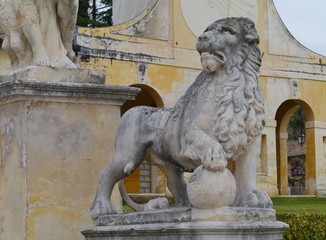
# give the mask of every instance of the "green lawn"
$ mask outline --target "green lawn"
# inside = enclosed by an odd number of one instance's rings
[[[326,214],[326,198],[306,197],[274,197],[276,198],[272,198],[273,203],[273,207],[276,211],[278,213],[291,213],[298,214],[311,213]]]
[[[281,214],[288,213],[299,214],[310,213],[325,214],[326,216],[326,198],[306,197],[276,197],[272,198],[273,203],[273,207],[276,211],[276,212]],[[124,213],[128,213],[134,211],[129,207],[125,205],[124,206]]]

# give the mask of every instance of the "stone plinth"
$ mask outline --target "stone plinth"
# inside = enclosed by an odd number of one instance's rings
[[[274,240],[283,239],[284,231],[288,228],[287,224],[277,221],[275,217],[275,210],[269,209],[230,207],[221,207],[223,208],[209,209],[183,208],[164,210],[159,210],[147,212],[139,212],[122,215],[113,215],[100,217],[94,221],[97,226],[81,231],[86,240],[148,240],[152,239],[165,240],[176,240],[185,239],[198,240],[223,239],[230,240],[241,239]]]
[[[24,67],[17,69],[13,71],[9,70],[3,72],[0,76],[0,82],[10,82],[18,80],[33,80],[47,82],[77,83],[100,84],[105,84],[105,74],[103,70],[87,69],[63,68],[56,68],[33,66],[27,66],[29,67]]]
[[[94,78],[84,77],[84,84],[78,76],[94,76],[90,70],[73,70],[79,72],[73,81],[68,82],[61,82],[53,76],[53,81],[47,81],[19,78],[14,79],[10,76],[1,76],[0,81],[0,158],[0,239],[53,240],[84,239],[80,234],[80,230],[91,224],[89,209],[95,194],[101,172],[110,158],[114,148],[114,136],[120,116],[120,107],[124,101],[133,99],[138,92],[138,89],[125,87],[103,85],[97,78],[94,85]],[[58,70],[42,68],[42,71],[51,72]],[[117,194],[113,199],[117,204],[120,200]],[[24,75],[19,72],[15,77]],[[94,74],[100,76],[99,71]]]

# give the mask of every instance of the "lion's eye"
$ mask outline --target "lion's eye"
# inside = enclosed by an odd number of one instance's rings
[[[235,32],[230,28],[226,27],[222,27],[221,30],[222,33],[227,32],[231,34],[235,34]]]

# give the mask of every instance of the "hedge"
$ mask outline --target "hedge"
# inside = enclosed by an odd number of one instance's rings
[[[284,237],[285,240],[322,240],[326,239],[326,214],[317,214],[307,213],[299,215],[297,214],[285,213],[287,214],[277,214],[277,220],[284,222],[290,225],[289,229],[285,232]]]

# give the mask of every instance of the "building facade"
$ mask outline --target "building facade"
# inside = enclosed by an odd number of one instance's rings
[[[260,167],[257,171],[257,184],[260,189],[264,189],[272,196],[289,194],[289,173],[287,146],[289,120],[294,112],[299,108],[303,109],[306,117],[305,128],[306,141],[304,194],[311,195],[326,196],[326,112],[322,106],[326,100],[326,57],[317,54],[304,47],[288,32],[276,10],[272,0],[250,0],[246,1],[236,0],[199,1],[191,0],[168,0],[136,1],[120,0],[121,6],[114,9],[113,15],[126,14],[116,21],[120,24],[103,28],[78,28],[76,43],[78,50],[78,61],[83,68],[98,68],[106,70],[106,80],[108,84],[139,87],[142,91],[134,102],[126,102],[122,108],[122,113],[136,105],[146,105],[158,107],[171,107],[192,83],[201,71],[200,57],[195,48],[198,35],[205,30],[206,26],[217,19],[232,16],[240,16],[249,17],[255,21],[260,37],[260,47],[262,55],[262,63],[260,80],[265,101],[266,113],[266,126],[263,132]],[[165,193],[165,178],[155,166],[145,165],[126,181],[128,192],[140,192]],[[129,6],[143,4],[141,10],[137,12],[136,16],[123,10],[123,1]],[[0,59],[4,58],[1,52]]]

